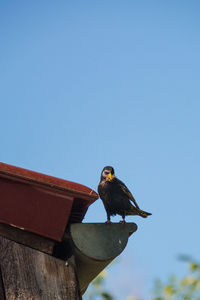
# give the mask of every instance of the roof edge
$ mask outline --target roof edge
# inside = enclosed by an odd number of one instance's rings
[[[75,197],[79,197],[84,198],[88,200],[94,201],[98,199],[98,194],[93,190],[88,187],[81,184],[66,180],[55,177],[41,173],[18,167],[1,162],[0,163],[0,176],[3,175],[6,177],[11,177],[20,180],[20,179],[26,182],[40,185],[45,186],[51,189],[55,189],[72,194]]]

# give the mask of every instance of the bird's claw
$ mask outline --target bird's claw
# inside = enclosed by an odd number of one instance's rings
[[[107,224],[111,224],[113,223],[109,220],[108,220],[104,223]]]
[[[124,220],[122,220],[118,223],[122,224],[126,224],[126,221]]]

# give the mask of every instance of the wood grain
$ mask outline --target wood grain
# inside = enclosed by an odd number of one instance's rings
[[[0,299],[2,300],[6,300],[5,295],[3,282],[2,278],[1,269],[0,271]]]
[[[6,300],[80,300],[76,276],[73,264],[69,262],[67,267],[64,261],[38,251],[19,244],[4,238],[0,236],[0,266],[1,268]]]
[[[1,223],[0,224],[0,235],[10,240],[12,240],[21,244],[28,246],[37,250],[39,250],[48,254],[52,254],[54,250],[55,243],[56,242],[52,240],[35,234],[30,232],[25,231],[13,226]]]

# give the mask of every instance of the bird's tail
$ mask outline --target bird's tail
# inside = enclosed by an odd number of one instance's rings
[[[151,215],[152,215],[151,213],[144,211],[133,206],[132,207],[131,211],[128,212],[127,215],[138,215],[144,218],[146,218]]]

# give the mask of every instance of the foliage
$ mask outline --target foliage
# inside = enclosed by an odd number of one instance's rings
[[[188,268],[187,275],[180,279],[176,276],[172,276],[168,279],[166,283],[161,282],[161,280],[156,280],[154,291],[154,295],[149,299],[156,300],[200,300],[200,264],[192,259],[184,256],[180,258],[188,263]],[[87,300],[114,300],[114,298],[109,291],[105,291],[105,279],[107,275],[106,270],[102,271],[92,283],[90,290],[90,292],[87,297]],[[131,296],[126,299],[129,300],[138,300],[133,296]]]
[[[157,280],[155,288],[155,295],[154,300],[200,300],[200,263],[197,262],[187,257],[181,258],[187,261],[188,267],[188,271],[186,276],[180,279],[179,279],[175,276],[171,276],[167,282],[167,283],[163,284],[160,280]]]

